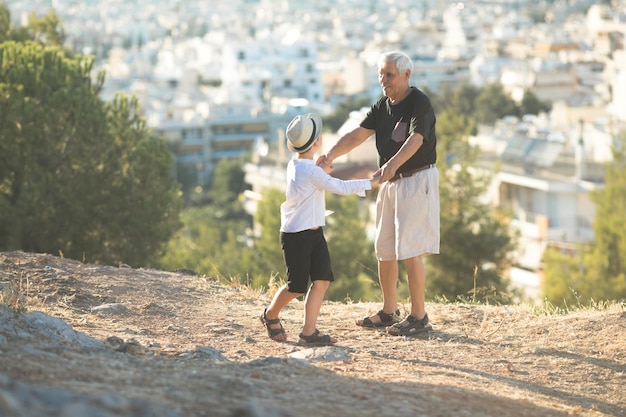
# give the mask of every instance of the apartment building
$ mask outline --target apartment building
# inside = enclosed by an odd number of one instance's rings
[[[312,107],[321,109],[325,99],[321,76],[318,66],[317,44],[314,40],[300,39],[285,39],[280,41],[269,39],[265,40],[239,42],[225,45],[222,54],[222,72],[221,77],[224,89],[234,91],[246,100],[262,102],[268,102],[275,97],[306,99]]]
[[[548,119],[530,115],[520,120],[512,116],[498,121],[495,126],[481,126],[477,135],[471,138],[472,143],[480,148],[483,160],[481,166],[493,170],[494,178],[487,198],[493,206],[508,210],[512,216],[511,228],[519,233],[519,245],[510,274],[513,284],[522,288],[530,295],[540,295],[541,274],[543,253],[548,246],[571,250],[578,244],[594,238],[593,222],[595,215],[595,208],[590,193],[601,188],[604,182],[604,164],[610,160],[611,135],[602,119],[588,122],[581,119],[576,129],[568,132],[558,132],[551,128]]]
[[[280,119],[273,117],[270,113],[258,114],[251,109],[240,105],[227,105],[211,108],[209,117],[200,117],[183,122],[179,120],[164,121],[153,127],[156,136],[164,139],[175,156],[177,177],[187,182],[195,181],[197,185],[205,186],[210,183],[217,164],[220,160],[238,158],[251,153],[256,143],[261,141],[268,142],[273,139],[273,126],[281,123]]]

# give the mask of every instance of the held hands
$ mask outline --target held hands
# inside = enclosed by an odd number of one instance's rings
[[[386,163],[381,167],[374,173],[374,176],[377,176],[379,179],[379,183],[381,184],[389,180],[394,176],[397,169],[392,165],[388,162],[389,163]]]
[[[375,172],[370,179],[371,187],[374,188],[379,186],[381,182],[380,179],[380,170],[379,170]]]
[[[396,169],[388,163],[386,163],[375,172],[370,179],[371,184],[372,188],[376,187],[392,178],[394,176]],[[329,174],[334,170],[334,166],[332,164],[332,158],[329,157],[327,153],[323,155],[319,156],[315,164],[320,167],[328,174]]]
[[[392,178],[395,174],[396,170],[395,168],[386,163],[375,172],[372,176],[370,180],[373,187],[377,186],[387,181]]]
[[[325,173],[330,174],[334,169],[334,167],[330,158],[329,159],[327,155],[322,155],[316,160],[316,165],[320,167],[324,170]]]

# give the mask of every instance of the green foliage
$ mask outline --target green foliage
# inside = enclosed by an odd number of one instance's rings
[[[441,242],[441,255],[426,258],[427,276],[427,287],[429,298],[440,296],[451,299],[471,293],[473,298],[491,292],[483,289],[493,288],[497,291],[502,291],[507,287],[502,276],[509,264],[508,257],[514,246],[514,240],[508,229],[506,218],[479,199],[485,192],[491,180],[491,174],[476,169],[477,151],[469,145],[467,140],[469,133],[473,128],[473,120],[452,109],[442,111],[438,118],[438,166],[440,172]]]
[[[520,116],[520,112],[515,102],[512,98],[505,94],[502,85],[498,83],[492,83],[483,87],[475,102],[475,114],[476,119],[479,123],[490,124],[494,124],[496,120],[500,119],[508,115]]]
[[[4,2],[0,6],[0,43],[6,41],[14,41],[18,42],[35,41],[42,45],[51,46],[61,46],[65,43],[66,37],[62,22],[59,18],[54,10],[50,10],[47,15],[39,17],[32,11],[28,17],[28,22],[26,26],[17,27],[11,23],[11,18],[10,11]]]
[[[245,174],[242,168],[245,162],[243,159],[224,159],[217,164],[212,184],[207,193],[208,203],[224,209],[224,216],[231,218],[246,218],[249,216],[244,213],[243,208],[239,198],[243,191],[250,188],[245,181]]]
[[[615,142],[613,152],[614,159],[607,167],[604,187],[591,194],[596,207],[594,223],[595,240],[571,253],[557,253],[553,250],[544,253],[544,279],[543,290],[548,301],[560,307],[570,305],[574,302],[585,304],[594,300],[612,300],[617,301],[626,299],[626,230],[623,226],[626,221],[626,213],[621,209],[626,203],[626,135],[622,135]]]
[[[218,162],[216,166],[211,185],[206,189],[197,186],[192,190],[186,190],[184,197],[187,206],[192,207],[200,207],[208,205],[212,206],[215,211],[214,215],[218,218],[225,220],[240,220],[251,226],[251,216],[245,212],[240,198],[244,190],[249,188],[245,181],[245,174],[242,168],[245,162],[244,158],[236,159],[223,159]],[[187,181],[187,183],[195,182],[196,172],[188,171],[189,178],[194,177],[193,181]],[[179,182],[181,172],[179,169]]]
[[[338,196],[331,194],[326,194],[327,209],[333,211],[332,215],[326,218],[325,236],[327,240],[331,257],[331,262],[335,280],[328,289],[326,296],[327,300],[342,301],[346,299],[371,301],[381,294],[377,287],[378,283],[377,263],[373,248],[373,241],[367,237],[368,208],[371,198],[364,199],[355,195],[345,196]]]
[[[340,128],[347,119],[351,111],[358,110],[363,107],[371,107],[371,99],[368,97],[351,97],[338,104],[335,111],[328,115],[324,116],[323,124],[325,130],[329,130],[335,132]]]
[[[285,268],[280,241],[280,226],[281,222],[280,213],[280,206],[285,198],[284,192],[274,188],[267,188],[263,190],[263,195],[258,204],[254,220],[258,230],[257,237],[254,244],[258,253],[259,269],[266,271],[267,278],[256,282],[257,286],[266,285],[270,277],[278,274],[278,276],[286,279],[285,272]]]
[[[28,22],[26,28],[29,38],[42,44],[42,45],[53,46],[62,46],[67,38],[61,21],[54,10],[50,10],[47,15],[40,18],[33,12],[29,13]]]
[[[505,93],[501,85],[497,83],[491,83],[480,88],[469,84],[464,84],[455,89],[447,88],[438,93],[428,92],[438,115],[449,109],[465,117],[478,123],[491,124],[502,117],[510,115],[519,117],[525,114],[537,114],[551,110],[551,104],[539,100],[533,91],[529,89],[525,90],[523,100],[518,104]],[[470,131],[470,135],[476,133],[475,128]]]
[[[15,41],[22,42],[28,40],[29,36],[25,28],[18,28],[13,25],[11,21],[11,16],[10,11],[5,2],[0,5],[0,43],[7,41]]]
[[[14,28],[14,26],[11,21],[10,11],[5,3],[1,3],[0,6],[0,43],[5,41],[10,40],[10,35]]]
[[[586,303],[583,303],[580,298],[574,293],[575,302],[566,304],[556,305],[552,303],[547,299],[544,299],[543,303],[539,306],[533,306],[535,314],[548,316],[559,315],[565,315],[580,311],[606,311],[616,309],[626,310],[626,303],[623,301],[612,301],[602,300],[600,301],[590,300]]]
[[[251,220],[249,215],[244,212],[240,199],[244,186],[244,173],[240,163],[234,160],[222,160],[217,165],[212,187],[195,200],[195,204],[183,211],[182,218],[184,226],[170,242],[164,256],[160,259],[159,267],[167,270],[190,269],[199,274],[218,278],[226,283],[236,281],[253,286],[256,281],[269,278],[269,273],[261,266],[262,262],[261,256],[252,247],[252,238],[250,230]]]
[[[548,112],[551,108],[551,104],[540,100],[531,89],[525,89],[523,97],[519,107],[521,115],[528,114],[533,114],[537,115],[543,112]]]
[[[57,47],[44,47],[34,42],[0,44],[0,211],[0,250],[20,249],[33,252],[61,253],[69,258],[104,263],[124,262],[139,266],[151,260],[178,226],[178,198],[176,186],[169,176],[172,159],[162,143],[154,140],[139,117],[137,101],[119,97],[113,103],[105,104],[97,96],[104,80],[102,72],[92,81],[92,58],[73,56]]]
[[[598,265],[599,271],[602,275],[598,279],[603,281],[622,276],[621,295],[626,297],[626,292],[622,292],[625,286],[623,278],[626,271],[626,229],[624,225],[626,221],[626,213],[623,209],[626,205],[626,133],[621,136],[617,138],[613,150],[613,162],[607,165],[604,188],[593,193],[592,197],[597,209],[594,222],[595,240],[593,255],[594,263]]]
[[[255,288],[266,288],[272,285],[272,281],[284,280],[285,267],[279,238],[280,220],[280,205],[284,199],[284,192],[270,188],[264,190],[255,215],[255,224],[258,229],[254,234],[250,228],[250,218],[242,211],[240,197],[244,187],[242,166],[234,161],[222,161],[218,165],[212,186],[205,194],[207,204],[184,209],[182,217],[184,226],[170,243],[165,254],[160,261],[159,266],[164,269],[190,269],[200,274],[216,277],[225,282],[236,282],[245,284]],[[238,211],[240,215],[232,215],[231,210]]]
[[[455,89],[448,87],[439,93],[427,91],[427,93],[431,99],[433,105],[436,110],[438,115],[443,113],[446,109],[450,109],[469,120],[473,121],[475,119],[476,105],[476,101],[481,91],[479,88],[469,84],[464,84]],[[475,133],[473,128],[471,133]]]
[[[471,147],[468,142],[468,137],[475,125],[475,120],[456,111],[452,107],[443,111],[438,115],[437,124],[437,136],[438,140],[437,147],[437,165],[441,167],[445,175],[449,175],[455,178],[460,174],[462,179],[466,179],[469,184],[465,184],[460,182],[456,185],[461,186],[471,185],[474,190],[479,191],[485,190],[490,180],[490,176],[483,174],[477,175],[473,183],[468,176],[470,175],[468,170],[472,163],[476,161],[478,157],[478,149]],[[459,174],[457,174],[459,167],[463,171]],[[443,188],[442,192],[445,193],[447,188]],[[451,192],[457,192],[453,189],[450,189]]]
[[[543,281],[542,288],[547,301],[554,305],[562,307],[572,306],[578,303],[577,294],[584,293],[588,293],[590,283],[585,279],[583,246],[581,246],[578,252],[574,254],[568,253],[553,247],[549,247],[544,251],[543,258],[544,265],[543,270]]]
[[[109,186],[100,186],[97,203],[92,206],[98,214],[93,228],[101,227],[99,235],[95,240],[99,246],[104,244],[108,250],[127,262],[141,265],[154,260],[161,254],[167,241],[179,227],[180,197],[178,186],[171,177],[171,170],[173,159],[164,142],[155,140],[139,114],[139,104],[136,99],[119,95],[106,105],[109,134],[108,141],[104,141],[102,152],[98,156],[97,174],[101,178],[98,182]],[[112,260],[110,256],[101,258],[102,262]]]
[[[214,207],[210,206],[193,207],[183,210],[181,217],[184,226],[170,241],[164,255],[159,262],[158,267],[166,270],[189,269],[199,274],[217,278],[227,283],[234,278],[243,278],[248,279],[254,253],[242,242],[241,238],[245,233],[245,229],[241,223],[236,221],[224,221],[214,216]]]

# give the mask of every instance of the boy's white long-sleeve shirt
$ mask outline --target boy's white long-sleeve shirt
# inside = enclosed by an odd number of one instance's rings
[[[347,180],[342,180],[335,178],[328,174],[311,159],[291,159],[287,167],[287,178],[286,201],[281,204],[281,232],[293,233],[325,225],[325,190],[335,194],[344,195],[356,194],[360,196],[365,196],[365,190],[371,190],[371,183],[369,179]]]

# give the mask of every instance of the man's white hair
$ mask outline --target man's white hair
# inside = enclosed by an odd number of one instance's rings
[[[409,56],[404,53],[400,51],[392,51],[381,54],[377,61],[378,68],[382,67],[384,63],[389,62],[394,62],[399,73],[402,74],[407,71],[413,72],[413,64]]]

